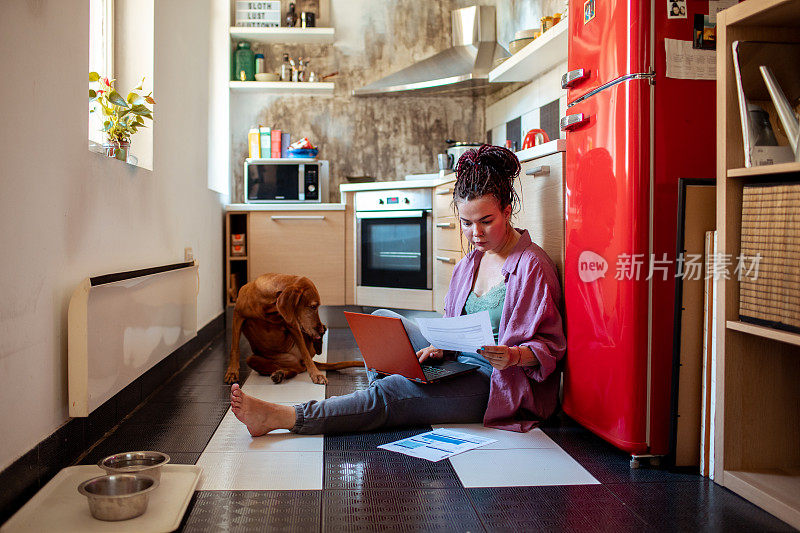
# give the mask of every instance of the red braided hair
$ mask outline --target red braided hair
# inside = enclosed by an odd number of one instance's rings
[[[475,199],[488,194],[495,196],[499,203],[501,211],[511,204],[513,212],[517,212],[520,200],[513,186],[515,180],[519,175],[521,168],[518,158],[513,152],[503,147],[484,144],[478,148],[468,150],[461,155],[455,168],[457,178],[453,193],[453,202],[461,202]]]

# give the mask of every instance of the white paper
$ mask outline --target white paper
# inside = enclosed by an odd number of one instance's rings
[[[497,441],[493,439],[441,428],[439,429],[379,446],[379,448],[436,462],[460,453],[486,445]]]
[[[737,4],[739,0],[709,0],[709,21],[716,24],[716,17],[718,12]]]
[[[716,80],[716,51],[696,49],[692,48],[692,41],[665,39],[666,57],[666,77],[681,79]]]
[[[488,311],[447,318],[417,318],[416,320],[422,334],[431,345],[439,349],[469,352],[475,352],[482,346],[495,344]]]

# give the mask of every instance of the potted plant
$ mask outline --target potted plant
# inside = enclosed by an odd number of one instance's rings
[[[114,79],[110,80],[106,77],[102,77],[96,72],[90,72],[89,77],[90,84],[97,84],[97,89],[89,89],[90,105],[96,102],[99,106],[92,106],[89,112],[95,112],[99,107],[104,118],[102,131],[106,134],[107,142],[103,144],[107,156],[127,161],[131,136],[145,126],[144,117],[153,120],[152,110],[145,104],[156,104],[151,93],[145,95],[142,87],[144,80],[124,98],[114,88]]]

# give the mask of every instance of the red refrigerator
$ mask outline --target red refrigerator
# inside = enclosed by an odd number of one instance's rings
[[[565,265],[565,301],[568,348],[565,364],[563,409],[569,416],[612,444],[634,455],[668,455],[670,446],[675,288],[678,179],[715,177],[715,82],[666,78],[665,74],[665,38],[692,40],[693,12],[684,18],[668,19],[666,2],[604,0],[570,1],[568,73],[562,79],[569,104],[560,126],[566,132]],[[685,2],[691,10],[708,12],[708,2]]]

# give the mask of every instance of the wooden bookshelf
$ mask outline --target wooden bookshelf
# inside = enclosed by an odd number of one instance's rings
[[[714,480],[795,527],[800,528],[800,403],[800,335],[739,321],[739,282],[733,277],[718,280],[716,335],[716,402],[714,448]],[[739,107],[731,46],[732,41],[800,42],[800,0],[750,0],[736,5],[720,13],[717,20],[717,211],[718,253],[735,258],[740,252],[742,200],[743,187],[750,183],[800,180],[800,162],[745,168]],[[758,102],[766,107],[772,102]]]

